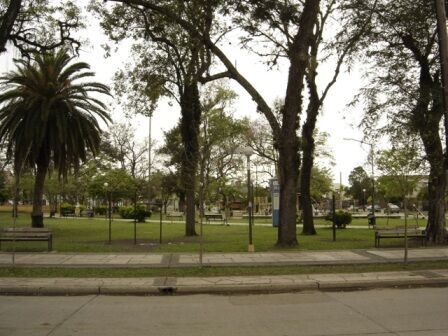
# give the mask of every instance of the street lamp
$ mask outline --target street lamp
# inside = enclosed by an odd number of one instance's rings
[[[365,210],[366,202],[366,198],[365,194],[366,190],[365,188],[362,189],[363,193],[363,211],[365,211],[364,208]]]
[[[247,187],[248,209],[248,215],[249,235],[249,239],[248,252],[254,252],[255,250],[253,242],[253,232],[252,228],[253,224],[252,212],[253,212],[252,198],[252,194],[250,170],[250,156],[254,153],[252,149],[249,147],[243,147],[238,150],[238,154],[242,154],[246,156],[247,162]]]
[[[109,187],[108,181],[104,183],[104,189],[105,187],[108,203],[109,222],[108,242],[108,244],[111,244],[111,217],[112,213],[111,196],[111,192],[108,187]]]
[[[369,226],[372,225],[374,229],[376,225],[375,208],[375,204],[374,200],[375,190],[374,169],[374,154],[373,143],[368,143],[364,141],[356,139],[350,138],[343,138],[343,140],[359,142],[359,143],[368,145],[370,146],[371,160],[371,166],[372,186],[372,198],[371,215],[369,218]]]

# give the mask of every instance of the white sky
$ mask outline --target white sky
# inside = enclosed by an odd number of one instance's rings
[[[356,142],[343,140],[345,138],[363,139],[363,132],[357,128],[363,111],[347,111],[346,106],[361,85],[361,80],[358,72],[352,70],[352,73],[343,72],[328,96],[323,110],[318,121],[319,130],[328,132],[330,136],[328,144],[334,157],[335,165],[332,169],[335,184],[339,182],[341,172],[343,185],[348,183],[348,176],[354,167],[361,165],[370,173],[369,167],[366,162],[369,147]],[[260,62],[259,58],[251,56],[236,47],[230,46],[227,51],[230,59],[236,60],[239,71],[248,78],[269,104],[272,104],[275,99],[284,97],[288,70],[286,66],[270,71]],[[106,59],[101,45],[108,40],[102,33],[95,21],[89,22],[88,35],[90,46],[83,46],[80,60],[88,62],[96,73],[95,80],[108,84],[112,84],[112,77],[115,71],[127,62],[128,56],[125,51]],[[159,144],[163,141],[163,132],[168,130],[176,124],[180,116],[177,104],[168,105],[166,101],[161,103],[153,115],[152,124],[152,138],[156,139]],[[255,105],[249,95],[235,83],[231,83],[231,88],[238,93],[239,97],[234,106],[236,116],[247,116],[253,119],[257,117]],[[138,116],[132,121],[140,137],[148,137],[148,118]],[[5,54],[0,57],[1,70],[11,70],[11,54]],[[111,113],[115,121],[124,121],[125,117],[119,112],[116,103],[112,101]],[[332,76],[332,71],[323,67],[320,71],[321,78]],[[308,95],[304,91],[304,96]]]

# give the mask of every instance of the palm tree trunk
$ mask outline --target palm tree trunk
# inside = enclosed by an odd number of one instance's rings
[[[33,196],[33,207],[31,216],[32,220],[32,226],[37,228],[44,227],[43,218],[42,204],[43,200],[44,184],[47,171],[49,166],[49,162],[42,162],[37,165],[37,169],[35,179],[34,191]]]

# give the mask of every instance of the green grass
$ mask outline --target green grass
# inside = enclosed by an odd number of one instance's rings
[[[134,229],[133,221],[127,222],[115,220],[112,223],[112,245],[105,244],[108,238],[108,221],[103,218],[85,219],[63,218],[45,219],[45,226],[52,229],[54,233],[53,250],[61,252],[198,252],[200,237],[184,237],[184,224],[167,222],[163,223],[163,242],[159,245],[159,223],[151,222],[137,224],[137,244],[133,245]],[[297,228],[299,246],[288,249],[276,247],[277,229],[267,226],[254,226],[254,242],[257,252],[268,251],[326,250],[374,248],[374,235],[373,230],[363,229],[338,229],[336,242],[332,242],[332,231],[329,223],[317,218],[316,225],[326,225],[326,227],[317,229],[318,234],[314,236],[300,235],[301,228]],[[204,252],[247,252],[248,230],[247,225],[239,226],[230,224],[230,226],[216,225],[204,225]],[[45,251],[47,242],[25,242],[16,244],[15,251]],[[378,226],[391,226],[403,225],[405,221],[398,219],[378,219]],[[12,227],[13,223],[10,213],[0,213],[0,227]],[[403,239],[389,239],[382,241],[382,247],[403,247]],[[21,214],[17,221],[16,226],[30,226],[30,218],[28,214]],[[8,242],[2,242],[2,251],[13,251],[13,243]],[[352,225],[367,225],[367,219],[353,219]],[[410,241],[410,247],[419,246],[418,242]],[[152,219],[158,219],[157,213]],[[425,225],[421,220],[420,226]]]
[[[312,266],[289,266],[267,267],[223,267],[167,268],[162,269],[152,268],[139,268],[133,269],[115,268],[111,269],[91,268],[26,268],[0,267],[0,277],[39,277],[43,278],[54,277],[77,277],[82,278],[107,277],[111,278],[116,277],[191,277],[228,276],[263,275],[308,274],[335,273],[353,273],[370,272],[393,271],[408,271],[434,269],[448,269],[448,264],[444,261],[432,261],[430,262],[413,262],[406,265],[401,263],[350,265]]]

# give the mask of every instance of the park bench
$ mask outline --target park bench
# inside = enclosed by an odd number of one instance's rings
[[[237,218],[243,218],[243,217],[246,212],[241,210],[233,210],[232,213],[232,217]]]
[[[379,229],[375,230],[375,247],[380,248],[380,239],[393,238],[403,238],[404,240],[405,234],[405,229],[402,227],[396,227],[398,228],[386,229]],[[408,228],[407,237],[412,238],[420,239],[422,244],[426,242],[426,230],[415,226],[412,227]]]
[[[206,224],[210,223],[211,221],[218,222],[222,222],[222,224],[226,224],[227,222],[225,215],[221,213],[205,213],[204,216],[206,220]]]
[[[94,211],[91,209],[84,209],[86,210],[82,210],[80,214],[82,216],[80,217],[84,217],[93,218],[94,216]]]
[[[172,223],[173,219],[176,219],[183,220],[184,215],[183,212],[168,212],[166,215],[166,219],[170,219],[171,221]]]
[[[61,210],[61,215],[62,217],[75,216],[75,214],[74,210]]]
[[[24,241],[48,241],[48,251],[52,251],[52,231],[48,229],[44,228],[5,228],[0,231],[0,245],[2,241],[15,241],[19,242]],[[0,247],[1,250],[1,244]]]

